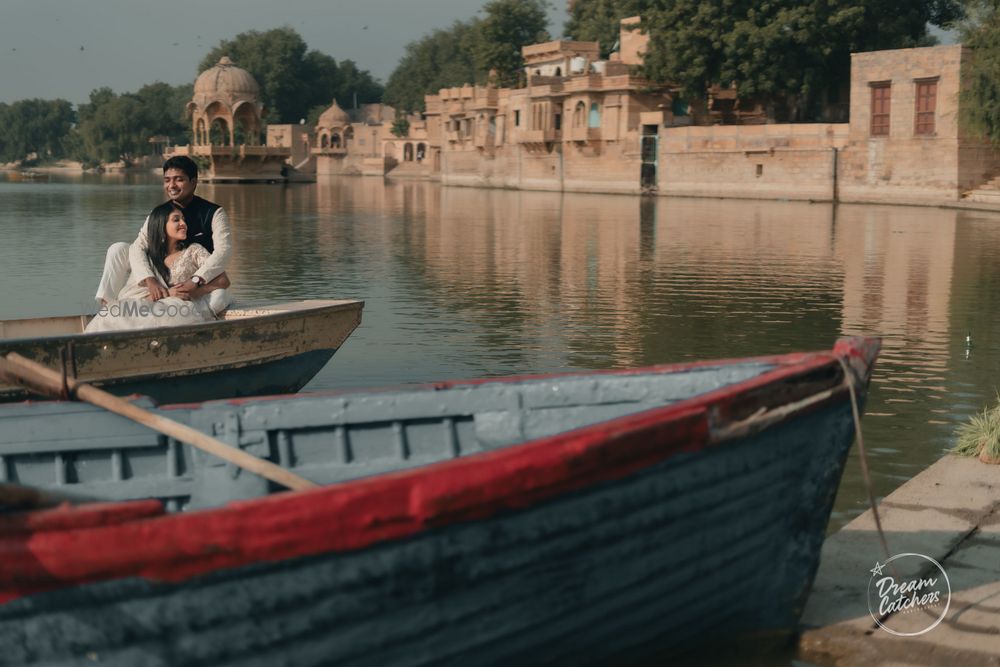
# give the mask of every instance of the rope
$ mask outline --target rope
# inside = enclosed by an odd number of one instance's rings
[[[854,386],[853,375],[843,358],[837,357],[845,376],[845,383],[849,390],[856,437],[858,445],[860,465],[869,503],[873,514],[876,527],[883,551],[887,562],[891,557],[886,538],[882,526],[875,497],[863,439],[858,401]],[[894,571],[891,562],[890,569]]]
[[[60,399],[64,401],[70,400],[70,392],[68,384],[68,352],[66,347],[62,347],[60,351],[61,380]]]

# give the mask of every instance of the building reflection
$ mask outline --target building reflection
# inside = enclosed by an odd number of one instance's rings
[[[469,318],[496,347],[526,348],[536,339],[568,367],[612,367],[704,358],[752,355],[829,346],[837,335],[874,334],[885,337],[884,359],[891,361],[904,346],[939,350],[950,331],[952,281],[965,267],[954,265],[960,212],[937,209],[728,200],[635,197],[448,187],[425,181],[350,178],[308,186],[262,187],[206,186],[204,194],[228,207],[239,247],[230,269],[235,281],[250,286],[276,280],[291,293],[305,285],[322,294],[343,288],[346,266],[365,266],[365,282],[395,281],[414,300]],[[926,359],[927,371],[947,368],[948,357],[936,353]]]

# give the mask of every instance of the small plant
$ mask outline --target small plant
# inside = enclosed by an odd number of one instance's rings
[[[979,414],[973,415],[967,423],[960,426],[956,433],[957,437],[956,446],[949,451],[955,454],[967,456],[976,456],[985,463],[1000,463],[1000,394],[998,394],[998,404],[991,408],[986,408]]]
[[[401,138],[406,137],[409,131],[410,125],[409,121],[404,117],[400,117],[395,119],[391,128],[391,133],[397,137]]]

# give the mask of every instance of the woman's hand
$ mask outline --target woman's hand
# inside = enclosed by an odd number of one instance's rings
[[[160,282],[153,277],[149,277],[144,280],[145,287],[148,289],[149,298],[153,301],[157,301],[168,296],[168,290],[164,288]]]
[[[168,289],[169,296],[176,297],[186,301],[192,300],[193,292],[197,289],[193,282],[187,280],[187,282],[172,286]]]

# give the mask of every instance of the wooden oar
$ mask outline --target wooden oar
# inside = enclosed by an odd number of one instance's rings
[[[65,385],[72,396],[130,419],[177,440],[188,444],[293,490],[312,488],[317,485],[281,467],[240,450],[185,425],[148,411],[109,393],[71,378],[65,378]],[[33,361],[12,352],[0,358],[0,375],[8,382],[19,385],[36,394],[58,397],[63,394],[64,378],[59,373]]]

